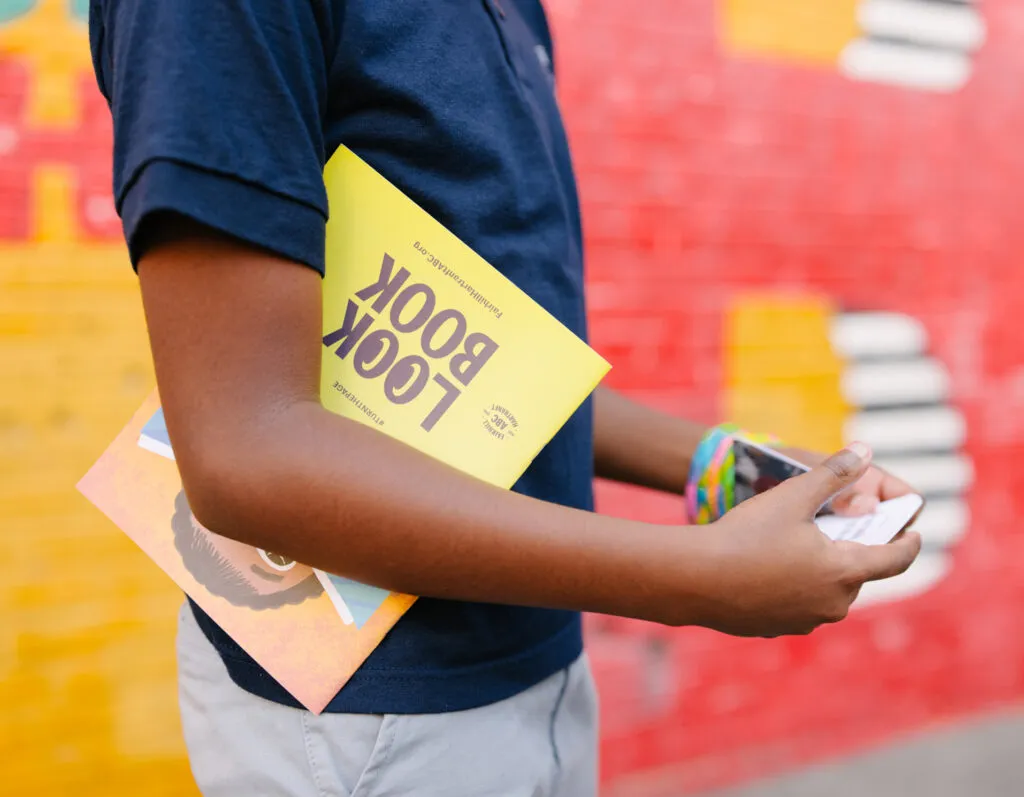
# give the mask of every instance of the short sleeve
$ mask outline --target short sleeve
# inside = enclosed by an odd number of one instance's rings
[[[172,210],[242,240],[323,271],[327,200],[322,177],[325,158],[323,120],[326,105],[329,41],[313,0],[92,0],[90,37],[98,82],[111,107],[114,135],[114,196],[134,265],[145,251],[144,222],[153,213]]]

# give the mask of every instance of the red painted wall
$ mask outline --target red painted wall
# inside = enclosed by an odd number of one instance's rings
[[[1024,483],[1024,339],[1018,321],[1024,314],[1024,227],[1017,218],[1024,207],[1024,100],[1017,77],[1024,66],[1024,6],[1014,0],[988,0],[982,7],[989,31],[970,82],[957,94],[934,94],[848,81],[835,71],[725,53],[719,45],[712,0],[653,0],[638,4],[614,0],[552,1],[560,92],[579,169],[587,240],[594,345],[615,363],[610,382],[677,413],[707,420],[719,419],[722,378],[721,327],[725,302],[740,289],[826,292],[848,308],[893,309],[920,317],[930,333],[933,353],[951,369],[955,400],[966,416],[977,481],[970,500],[974,521],[950,576],[935,592],[905,602],[866,610],[842,625],[793,642],[734,641],[699,631],[660,632],[661,653],[635,640],[631,648],[607,633],[591,635],[604,697],[604,771],[608,784],[634,772],[675,763],[677,767],[645,785],[677,788],[711,785],[845,751],[938,721],[1015,701],[1024,695],[1024,640],[1018,619],[1024,596],[1024,538],[1018,529]],[[605,487],[601,509],[669,522],[680,517],[677,503]],[[620,634],[637,638],[654,629],[620,625]]]

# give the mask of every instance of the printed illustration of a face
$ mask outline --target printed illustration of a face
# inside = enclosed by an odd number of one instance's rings
[[[320,595],[323,590],[312,569],[278,554],[261,550],[216,534],[203,526],[193,517],[183,491],[177,494],[172,522],[175,545],[189,573],[211,593],[227,600],[234,605],[259,610],[272,609],[291,604],[297,604]]]

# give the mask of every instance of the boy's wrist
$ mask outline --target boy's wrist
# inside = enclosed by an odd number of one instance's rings
[[[716,614],[726,602],[731,562],[728,550],[711,528],[694,526],[663,526],[643,524],[644,528],[631,530],[633,539],[642,553],[635,572],[617,580],[622,583],[635,584],[636,588],[618,594],[626,599],[624,605],[613,607],[610,613],[641,619],[674,627],[691,626],[710,627]]]

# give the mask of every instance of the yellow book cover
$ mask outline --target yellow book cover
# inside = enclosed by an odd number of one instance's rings
[[[352,152],[342,146],[330,160],[324,174],[331,214],[327,232],[323,309],[323,357],[321,399],[327,409],[373,427],[482,480],[508,488],[602,379],[609,367],[599,355]],[[155,391],[79,484],[79,490],[144,550],[174,581],[297,700],[313,712],[320,713],[416,599],[367,586],[220,536],[195,521],[185,498]]]

